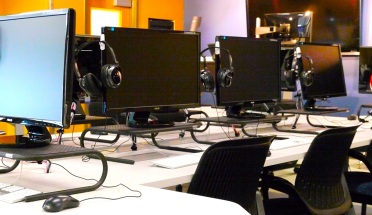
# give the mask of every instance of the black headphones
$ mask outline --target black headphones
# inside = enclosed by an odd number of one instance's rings
[[[121,68],[117,60],[114,52],[107,42],[103,41],[89,41],[84,43],[79,46],[75,53],[75,74],[80,86],[89,96],[94,97],[98,97],[102,96],[102,87],[112,88],[116,88],[120,86],[122,79]],[[78,66],[78,58],[79,54],[84,48],[93,43],[97,43],[106,45],[115,63],[113,64],[107,64],[101,67],[100,78],[96,77],[93,73],[88,73],[82,77],[81,77]]]
[[[219,47],[213,46],[211,46],[201,51],[200,55],[204,58],[205,68],[206,66],[205,59],[206,58],[202,55],[205,51],[212,49],[220,49],[228,53],[229,59],[229,68],[220,68],[217,73],[216,76],[217,80],[217,84],[222,87],[227,87],[231,86],[233,77],[234,77],[234,69],[232,63],[232,57],[229,50]],[[208,78],[208,81],[212,80],[213,82],[213,77],[211,76],[210,75],[211,79]],[[201,77],[202,78],[202,82],[203,82],[203,78]],[[214,85],[213,83],[213,87],[214,89]],[[202,70],[205,71],[205,69]],[[201,76],[203,75],[202,73]]]
[[[301,54],[301,56],[306,58],[308,62],[309,66],[309,70],[305,71],[302,71],[299,76],[300,80],[303,85],[307,87],[311,85],[313,85],[312,84],[314,80],[314,71],[313,62],[309,55],[303,54]]]
[[[203,55],[202,54],[203,60],[203,69],[201,71],[200,78],[201,76],[201,81],[206,91],[210,92],[214,90],[215,86],[215,83],[212,75],[210,71],[208,70],[206,61],[206,57]]]
[[[284,67],[284,73],[286,84],[289,87],[293,87],[296,83],[296,79],[299,78],[302,84],[307,87],[311,85],[313,85],[312,84],[314,80],[314,70],[313,63],[312,59],[308,55],[301,53],[300,52],[300,57],[294,56],[297,54],[292,54],[288,51],[284,59],[283,65]],[[301,60],[301,64],[302,62],[303,57],[307,59],[310,69],[306,71],[298,71],[297,67],[299,62],[297,61]],[[288,62],[292,59],[292,63]],[[298,59],[293,59],[296,58]]]
[[[296,64],[296,60],[292,59],[295,57],[294,54],[291,54],[291,51],[288,51],[284,59],[282,67],[283,67],[284,71],[284,75],[286,84],[288,87],[292,87],[295,86],[297,77],[297,74],[295,70]]]

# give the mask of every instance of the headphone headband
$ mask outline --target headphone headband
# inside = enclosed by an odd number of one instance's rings
[[[209,46],[211,47],[208,47],[201,51],[200,55],[203,57],[203,53],[209,50],[214,49],[219,49],[224,51],[227,52],[228,56],[229,54],[229,65],[230,69],[233,69],[233,60],[229,50],[221,47],[213,46]]]
[[[117,60],[113,49],[107,42],[103,41],[96,41],[92,40],[94,41],[89,41],[85,42],[78,47],[75,52],[75,74],[81,88],[90,96],[102,96],[102,84],[106,87],[113,88],[117,88],[121,83],[122,77],[121,73],[121,69]],[[101,67],[100,78],[96,77],[93,73],[89,73],[81,77],[79,70],[77,60],[78,62],[78,57],[80,53],[84,48],[93,43],[100,43],[100,49],[104,51],[104,45],[106,45],[108,49],[115,64],[107,64]]]

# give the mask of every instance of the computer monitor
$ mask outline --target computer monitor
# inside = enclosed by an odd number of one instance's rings
[[[359,85],[359,93],[367,94],[371,94],[372,92],[372,47],[368,46],[361,46],[359,49]]]
[[[160,19],[152,18],[148,18],[148,27],[149,29],[160,30],[174,30],[174,21],[172,20]]]
[[[243,110],[246,107],[251,107],[255,104],[277,101],[281,99],[280,82],[280,54],[281,46],[280,41],[273,39],[259,39],[243,37],[225,36],[217,36],[216,40],[219,41],[221,49],[220,54],[216,59],[216,78],[221,69],[230,67],[229,57],[225,50],[229,50],[232,60],[232,66],[234,70],[234,75],[230,87],[222,87],[218,82],[216,85],[216,105],[226,107],[228,117],[248,117],[263,117],[263,115],[257,114],[249,114]]]
[[[0,142],[0,147],[34,147],[48,145],[51,140],[51,136],[46,127],[68,128],[70,124],[70,117],[72,101],[73,65],[75,25],[75,13],[73,9],[53,10],[0,17],[0,90],[1,94],[0,121],[25,125],[28,131],[28,135],[16,135],[12,138],[8,138],[9,142]]]
[[[262,26],[264,26],[264,14],[271,13],[285,13],[311,11],[313,12],[312,18],[311,42],[322,43],[340,43],[342,52],[354,52],[359,50],[360,37],[366,36],[364,35],[366,34],[360,35],[360,16],[362,7],[367,8],[367,6],[363,4],[361,0],[340,1],[330,0],[310,0],[302,1],[274,0],[270,1],[266,0],[247,0],[249,11],[248,22],[249,36],[254,38],[256,27],[256,21],[257,17],[261,18]]]
[[[313,110],[334,110],[338,107],[319,107],[315,104],[317,100],[324,100],[333,97],[339,97],[347,95],[341,52],[340,44],[318,43],[299,43],[299,45],[302,55],[306,55],[313,60],[311,66],[304,57],[302,59],[304,71],[308,71],[313,68],[314,75],[313,82],[310,86],[305,86],[301,81],[301,87],[303,99],[305,100],[304,109]]]
[[[179,109],[200,107],[200,33],[195,32],[140,29],[112,27],[102,27],[102,33],[107,43],[114,49],[117,60],[121,64],[123,80],[121,84],[118,88],[112,89],[107,88],[104,93],[104,101],[107,112],[134,112],[134,121],[138,123],[129,126],[145,127],[150,126],[164,126],[148,124],[149,113],[157,111],[178,110]],[[110,55],[103,59],[104,64],[111,61]]]
[[[264,25],[274,30],[266,36],[270,37],[283,39],[282,45],[294,45],[296,42],[301,41],[311,42],[312,16],[312,12],[308,11],[306,12],[302,12],[280,13],[268,13],[264,14]]]
[[[83,77],[89,73],[96,75],[94,76],[99,76],[102,68],[101,65],[101,50],[98,41],[100,41],[100,37],[93,35],[87,35],[75,34],[75,60],[79,72],[80,78]],[[74,99],[81,100],[79,101],[84,101],[87,93],[80,86],[77,75],[75,73],[73,87],[75,88],[73,89],[74,95],[73,94]],[[101,98],[94,98],[90,97],[90,101],[97,100],[103,99]],[[84,44],[89,44],[79,51],[77,50]],[[92,42],[96,40],[98,42]]]

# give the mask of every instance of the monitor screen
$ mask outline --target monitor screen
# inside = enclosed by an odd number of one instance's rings
[[[158,110],[177,109],[199,107],[200,103],[200,33],[194,32],[125,28],[107,27],[103,27],[102,30],[105,40],[113,49],[122,69],[123,80],[120,86],[114,89],[107,88],[104,94],[104,100],[107,111],[140,112],[153,112]],[[111,58],[107,54],[107,58],[104,59],[104,63],[110,62]]]
[[[313,61],[311,66],[309,62],[304,56],[302,59],[304,71],[309,71],[312,66],[314,74],[313,82],[310,86],[306,86],[301,82],[302,95],[304,100],[307,100],[305,107],[306,109],[306,105],[314,106],[316,100],[321,100],[333,97],[339,97],[348,95],[347,94],[341,53],[340,44],[310,43],[300,43],[299,46],[302,54],[307,56]]]
[[[264,18],[264,14],[271,13],[285,13],[309,11],[313,12],[312,17],[311,42],[322,43],[336,43],[341,44],[341,48],[342,52],[359,51],[359,45],[360,13],[360,4],[361,0],[349,0],[341,2],[337,0],[311,0],[301,1],[279,0],[248,0],[249,16],[248,20],[249,32],[249,37],[254,37],[256,25],[256,18],[260,17],[262,21]]]
[[[282,39],[282,45],[288,44],[289,45],[294,45],[298,41],[306,38],[306,41],[309,42],[311,41],[312,14],[312,12],[292,12],[290,13],[268,13],[264,14],[264,26],[276,27],[273,33],[268,34],[268,37],[278,38]]]
[[[67,128],[70,124],[70,115],[72,99],[73,67],[73,49],[75,30],[75,13],[73,9],[62,9],[58,10],[54,10],[6,16],[0,17],[0,90],[1,94],[0,117],[0,121],[20,124],[24,124],[28,129],[32,129],[32,133],[37,133],[37,130],[46,130],[45,127]],[[30,139],[34,138],[38,140],[38,137],[31,137],[30,133]]]
[[[259,39],[243,37],[223,36],[218,36],[217,39],[219,41],[221,49],[220,56],[220,65],[216,65],[217,70],[216,77],[221,69],[230,67],[229,56],[223,49],[229,50],[232,60],[232,66],[234,70],[234,76],[231,85],[228,87],[221,87],[221,85],[217,83],[216,92],[216,106],[251,106],[256,103],[260,103],[277,101],[281,99],[280,82],[280,54],[281,46],[280,41],[272,39]]]
[[[372,47],[362,46],[359,50],[360,54],[359,55],[359,93],[370,94],[372,93]]]

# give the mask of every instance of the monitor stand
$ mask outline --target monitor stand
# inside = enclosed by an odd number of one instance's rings
[[[32,126],[29,125],[25,126],[28,131],[28,135],[27,136],[21,135],[11,135],[1,136],[0,139],[0,148],[33,148],[42,147],[46,146],[50,144],[52,139],[50,134],[46,127],[42,126]]]
[[[136,112],[132,112],[128,113],[127,121],[127,125],[128,127],[137,128],[156,128],[171,127],[175,125],[175,123],[173,122],[164,122],[153,120],[151,120],[149,111],[140,111]]]
[[[226,113],[228,118],[245,119],[261,119],[266,117],[266,115],[265,114],[249,112],[246,112],[242,106],[238,105],[231,105],[233,106],[229,106],[225,107]]]
[[[316,104],[316,100],[314,99],[309,99],[309,101],[308,99],[304,105],[304,109],[310,111],[334,111],[338,110],[338,107],[330,106],[317,106]]]

